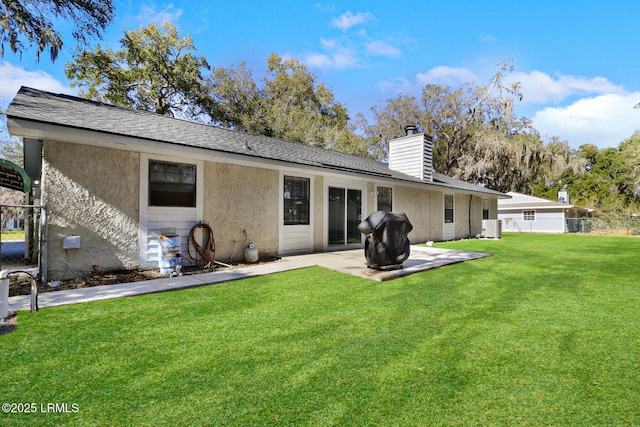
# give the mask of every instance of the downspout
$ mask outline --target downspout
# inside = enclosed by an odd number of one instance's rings
[[[427,237],[427,241],[429,241],[433,240],[433,221],[431,213],[431,191],[429,191],[428,194],[428,208],[429,228],[429,234]]]
[[[470,195],[469,208],[468,216],[469,230],[468,236],[471,237],[472,235],[472,205],[473,195]]]

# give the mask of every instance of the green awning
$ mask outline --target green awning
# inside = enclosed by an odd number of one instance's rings
[[[0,187],[4,187],[10,189],[27,193],[31,191],[30,179],[29,177],[23,168],[8,160],[0,159]]]

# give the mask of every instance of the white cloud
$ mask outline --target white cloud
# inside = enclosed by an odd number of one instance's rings
[[[373,41],[366,44],[366,49],[369,54],[377,55],[391,57],[397,57],[401,55],[401,51],[397,48],[385,42],[381,41]]]
[[[326,52],[326,53],[311,52],[304,55],[303,62],[310,67],[325,69],[345,69],[355,67],[359,65],[358,55],[354,50],[348,47],[344,47],[338,40],[321,39],[321,43]]]
[[[361,13],[361,12],[354,14],[348,10],[347,12],[340,16],[332,20],[332,25],[344,31],[348,30],[354,26],[365,22],[374,17],[371,13]]]
[[[484,42],[491,43],[496,42],[497,39],[493,36],[489,34],[480,34],[479,36],[480,40]]]
[[[593,144],[601,148],[606,147],[614,147],[640,129],[640,111],[633,108],[640,100],[640,92],[625,94],[607,94],[578,100],[570,105],[562,107],[548,107],[536,113],[532,119],[535,127],[543,136],[550,137],[557,136],[561,139],[567,141],[572,147],[576,148],[583,144]]]
[[[339,44],[337,40],[330,40],[322,38],[321,41],[321,43],[324,49],[329,50],[335,49],[339,48]]]
[[[392,97],[400,94],[414,96],[418,96],[420,93],[422,87],[410,80],[405,78],[397,78],[393,80],[388,80],[379,82],[378,86],[381,92],[386,96],[390,96]]]
[[[479,79],[474,72],[467,68],[459,67],[437,66],[424,73],[420,73],[416,75],[416,81],[421,87],[430,84],[435,84],[447,86],[454,88],[458,87],[464,83],[475,83],[479,81]]]
[[[3,60],[0,64],[0,102],[5,106],[13,99],[21,86],[25,86],[57,93],[72,94],[76,92],[44,71],[27,71],[22,68],[13,65]]]
[[[565,75],[560,75],[555,78],[545,73],[538,71],[533,71],[528,73],[516,72],[506,77],[506,80],[512,82],[520,82],[523,96],[523,103],[541,104],[550,102],[559,103],[571,96],[581,96],[611,94],[623,94],[625,89],[612,83],[607,79],[603,77],[588,78]]]
[[[436,84],[456,88],[465,83],[471,82],[477,84],[480,80],[478,76],[468,68],[462,67],[437,66],[423,73],[418,73],[413,80],[403,78],[399,78],[380,82],[379,87],[384,93],[391,94],[404,94],[418,96],[425,85],[430,84]]]
[[[345,69],[357,66],[358,64],[358,60],[356,56],[352,51],[346,49],[342,49],[328,54],[316,53],[309,53],[305,55],[303,62],[309,66],[324,69]]]
[[[640,102],[640,92],[626,93],[623,87],[612,83],[608,79],[601,77],[588,78],[563,75],[554,78],[545,73],[535,71],[527,73],[514,73],[508,76],[508,81],[521,81],[524,101],[528,98],[529,104],[543,104],[541,108],[531,116],[534,126],[544,138],[558,137],[576,148],[583,144],[590,143],[602,148],[607,147],[614,147],[640,129],[640,110],[633,107]],[[468,68],[460,67],[437,66],[423,73],[419,73],[412,79],[403,77],[380,82],[379,87],[383,95],[392,97],[401,94],[420,97],[422,88],[427,84],[438,84],[456,88],[467,82],[477,85],[487,84],[484,80]],[[563,101],[571,101],[569,105],[557,105]],[[516,104],[517,108],[525,102]]]
[[[403,54],[401,50],[389,42],[370,38],[365,31],[362,29],[334,39],[321,38],[320,42],[323,50],[319,52],[311,52],[301,55],[305,64],[311,67],[323,69],[344,69],[362,67],[367,57],[379,57],[396,58]],[[344,31],[348,30],[357,25],[363,24],[375,17],[370,13],[353,13],[349,11],[332,20],[332,25]]]
[[[159,11],[156,10],[156,5],[146,5],[141,8],[140,13],[136,16],[136,20],[140,21],[141,25],[147,25],[151,23],[161,24],[167,22],[175,25],[176,21],[183,15],[183,9],[176,9],[172,3],[170,3],[163,9]]]
[[[495,37],[490,34],[480,34],[480,40],[486,43],[494,43],[498,40]]]
[[[328,4],[316,3],[314,6],[318,9],[322,11],[335,11],[335,6]]]

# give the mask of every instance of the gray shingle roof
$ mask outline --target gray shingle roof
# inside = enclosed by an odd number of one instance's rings
[[[353,155],[328,150],[303,144],[265,136],[252,135],[242,132],[200,124],[162,116],[154,113],[123,108],[96,102],[68,95],[56,94],[26,87],[22,87],[7,109],[6,117],[139,138],[166,143],[202,148],[215,151],[280,161],[296,164],[350,172],[362,175],[375,176],[417,183],[425,183],[419,179],[391,170],[386,163]],[[433,184],[455,189],[500,196],[505,194],[448,177],[434,172]]]

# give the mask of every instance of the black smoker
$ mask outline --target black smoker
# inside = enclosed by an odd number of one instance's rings
[[[414,228],[404,213],[387,212],[377,211],[372,213],[363,221],[359,224],[358,229],[361,233],[366,235],[365,246],[365,256],[368,268],[381,269],[396,269],[401,268],[404,261],[409,257],[410,251],[410,243],[407,235]]]

